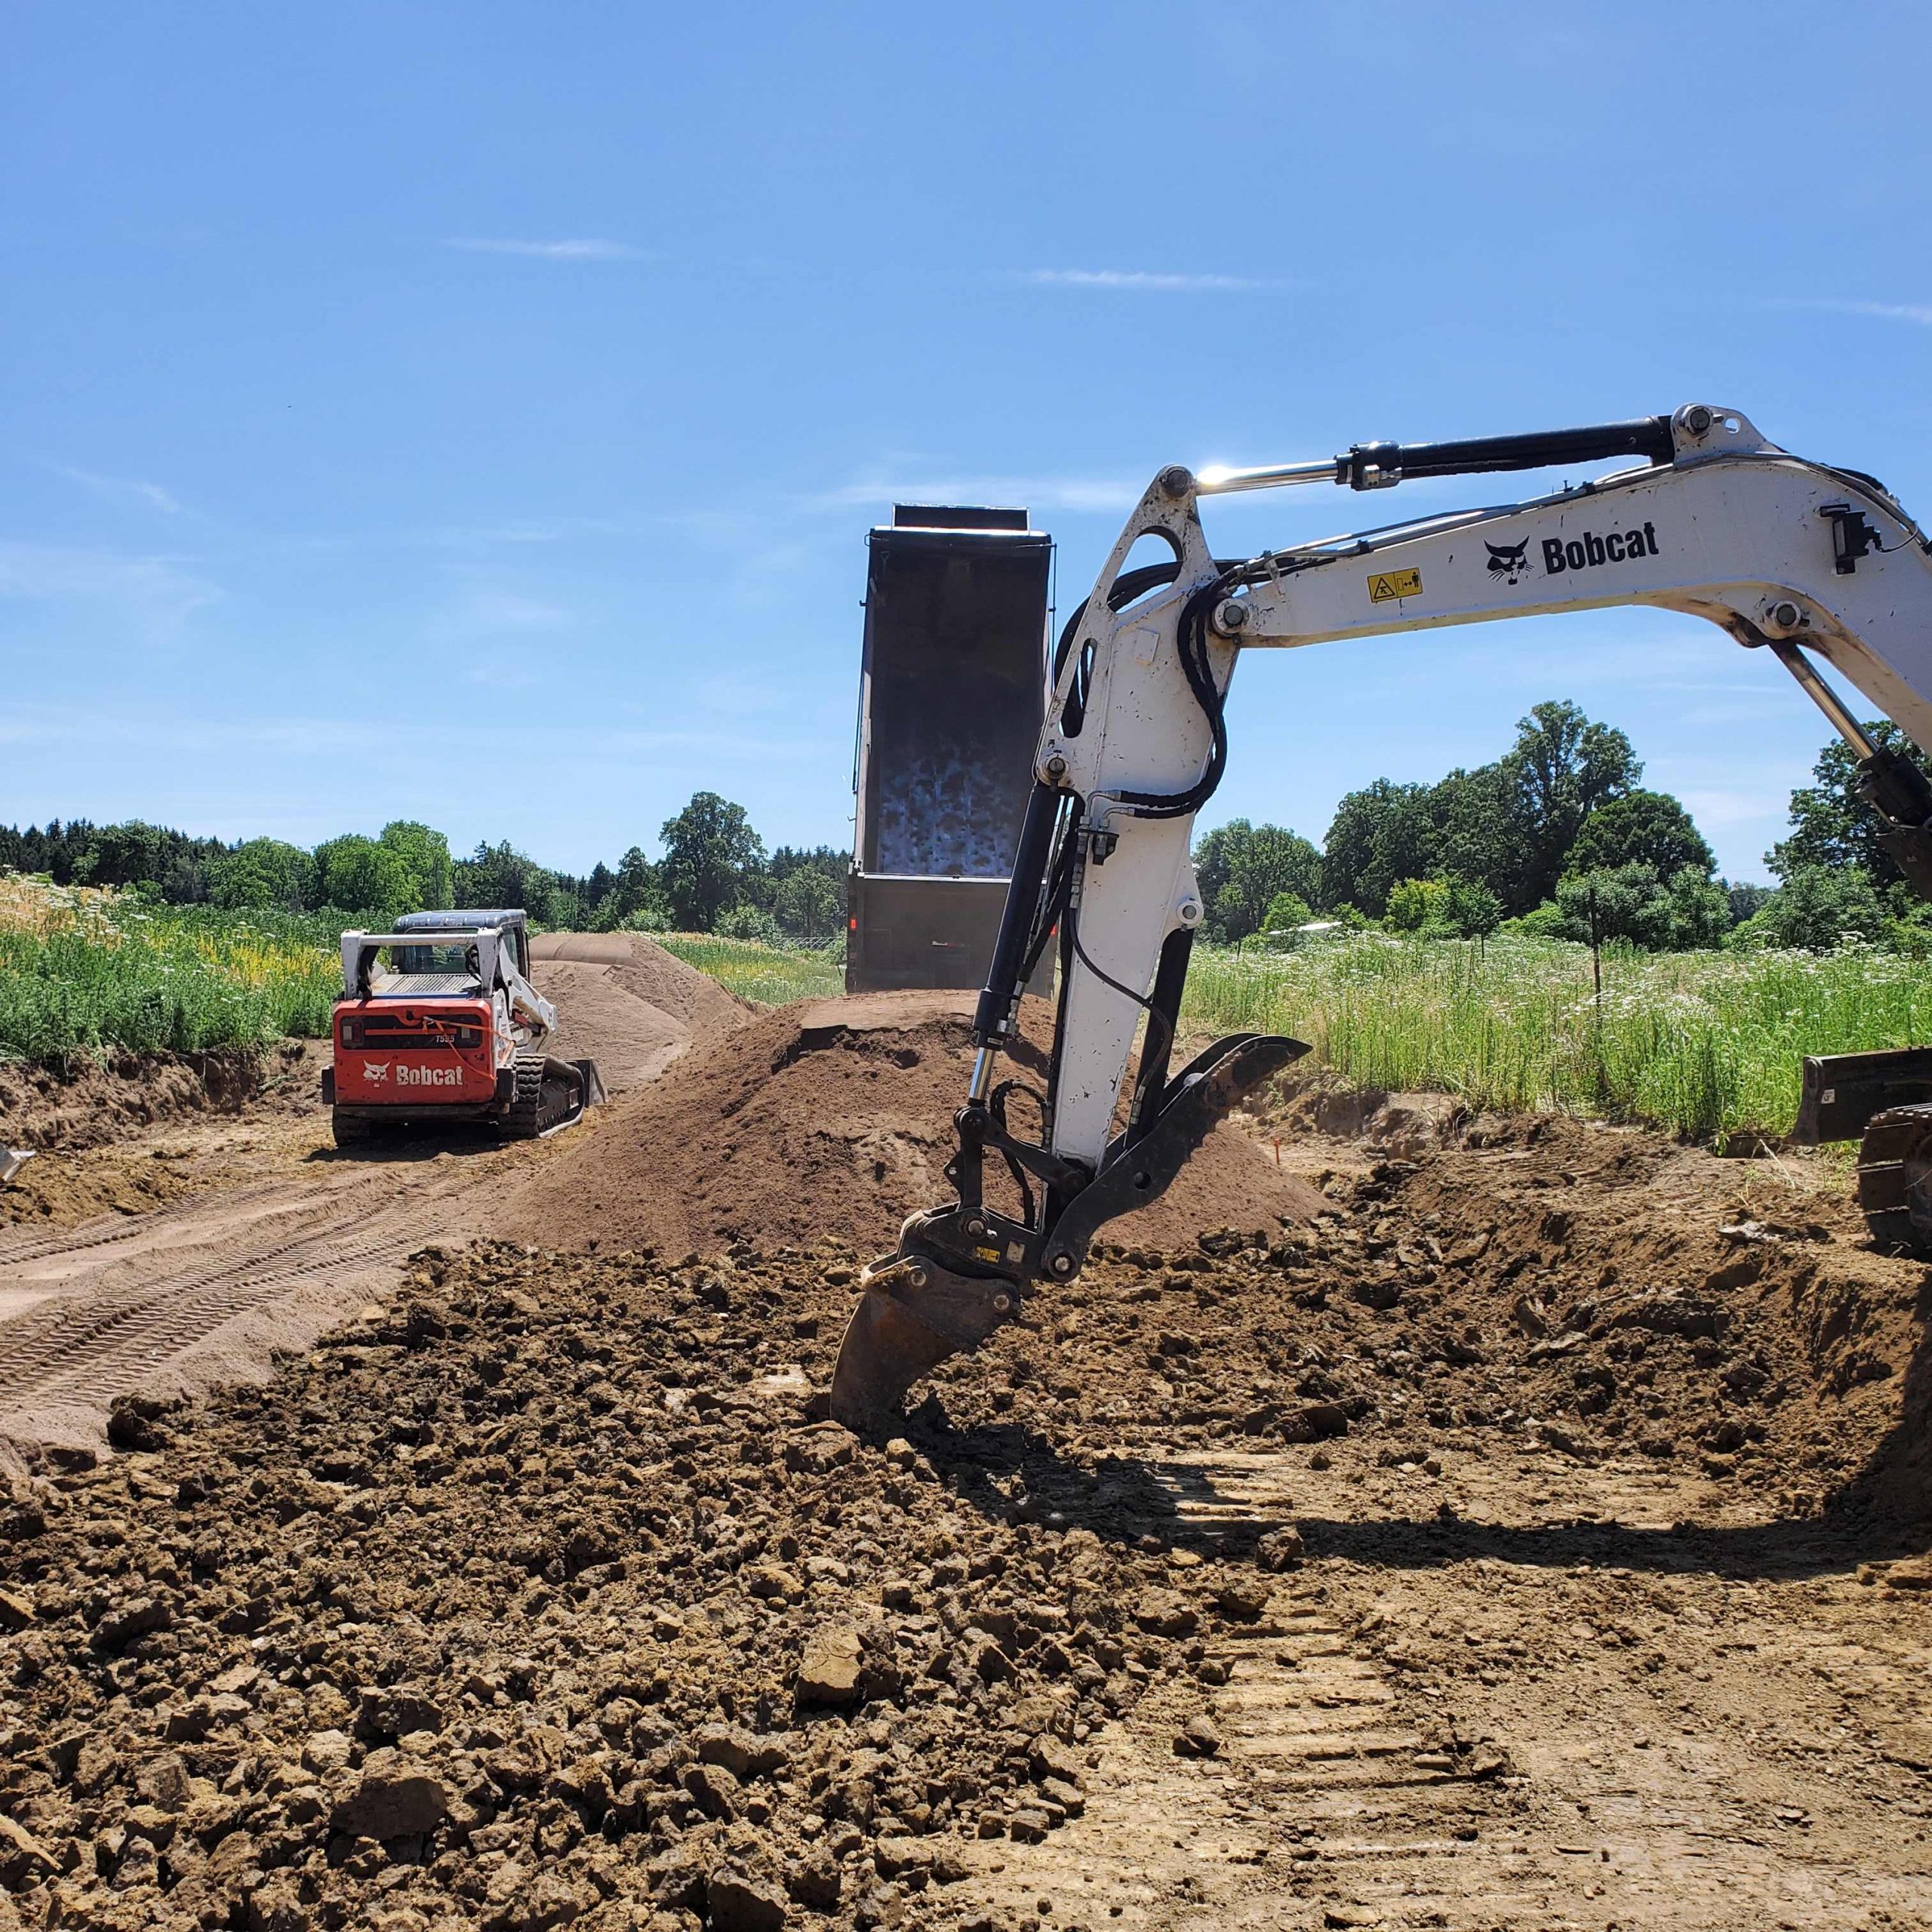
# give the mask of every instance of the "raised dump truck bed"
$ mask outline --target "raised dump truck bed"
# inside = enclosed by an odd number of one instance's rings
[[[870,532],[857,755],[854,858],[848,909],[847,990],[978,988],[991,958],[1043,715],[1051,537],[1030,529],[1024,509],[899,506],[893,524]]]

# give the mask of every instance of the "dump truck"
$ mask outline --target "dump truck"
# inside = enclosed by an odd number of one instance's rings
[[[848,909],[847,991],[978,988],[992,958],[1015,846],[1032,779],[1032,757],[1044,712],[1051,537],[1031,529],[1025,509],[899,505],[892,524],[870,531],[854,786],[857,807]]]

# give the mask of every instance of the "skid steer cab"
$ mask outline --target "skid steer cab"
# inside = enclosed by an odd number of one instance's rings
[[[351,931],[342,935],[343,992],[333,1010],[333,1065],[322,1074],[322,1099],[331,1108],[337,1146],[367,1142],[380,1128],[420,1128],[463,1121],[489,1124],[507,1139],[539,1138],[571,1124],[606,1096],[593,1060],[557,1058],[546,1050],[558,1025],[557,1010],[530,984],[527,915],[521,909],[428,912],[403,915],[389,933]]]

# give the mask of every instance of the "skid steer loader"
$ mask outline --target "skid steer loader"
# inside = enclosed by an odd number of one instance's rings
[[[558,1023],[557,1010],[530,984],[527,915],[521,909],[420,912],[397,918],[391,932],[347,931],[341,936],[343,990],[333,1011],[334,1065],[322,1074],[322,1100],[331,1106],[337,1146],[365,1142],[379,1128],[470,1121],[493,1124],[506,1139],[536,1139],[571,1125],[606,1096],[593,1060],[559,1059],[545,1051]]]

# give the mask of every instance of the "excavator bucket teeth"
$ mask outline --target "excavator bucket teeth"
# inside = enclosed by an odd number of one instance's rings
[[[863,1293],[841,1339],[829,1403],[832,1418],[859,1435],[881,1433],[897,1416],[906,1392],[937,1364],[958,1352],[976,1347],[998,1326],[1014,1318],[1018,1307],[1017,1291],[1008,1282],[961,1276],[927,1260],[894,1261],[862,1277]]]

